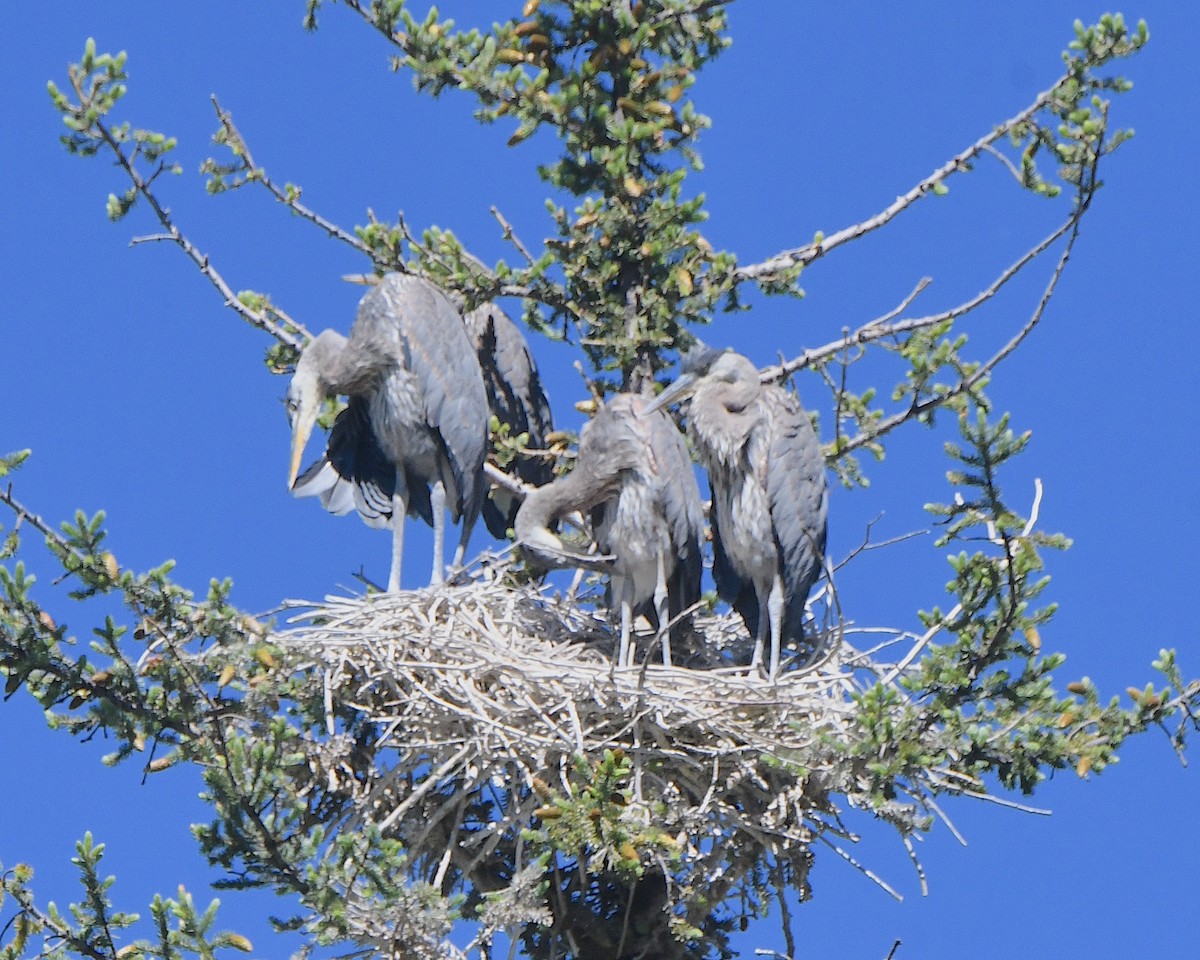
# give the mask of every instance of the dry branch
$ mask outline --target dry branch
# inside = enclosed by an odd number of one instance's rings
[[[884,226],[955,173],[970,169],[972,161],[1015,128],[1028,121],[1044,108],[1053,103],[1068,75],[1063,75],[1054,85],[1040,93],[1029,106],[950,159],[876,215],[803,246],[783,251],[762,262],[739,267],[736,276],[741,280],[767,281],[796,266],[806,266],[838,247]]]

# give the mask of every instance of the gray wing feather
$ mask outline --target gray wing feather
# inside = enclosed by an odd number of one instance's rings
[[[703,510],[690,456],[682,435],[664,411],[651,415],[651,442],[663,479],[660,498],[671,535],[675,564],[668,581],[669,611],[672,618],[699,600],[703,564],[700,546]]]
[[[710,517],[714,559],[713,576],[719,597],[729,603],[742,618],[752,638],[757,636],[759,615],[758,603],[751,580],[741,577],[726,552],[720,527],[716,494],[710,480],[710,496],[713,506]]]
[[[331,430],[324,455],[305,470],[298,478],[293,491],[296,497],[319,496],[325,509],[337,516],[357,510],[364,523],[375,528],[386,528],[391,522],[395,470],[380,447],[370,425],[368,400],[360,396],[351,396],[347,407],[337,417]],[[410,499],[409,513],[431,522],[431,512],[427,491],[422,499],[418,490]]]
[[[475,344],[491,411],[515,433],[528,432],[531,446],[539,447],[544,444],[546,435],[553,430],[552,413],[540,376],[525,338],[518,326],[494,303],[487,303],[467,316],[467,325]],[[548,476],[554,471],[547,465],[544,473]],[[545,465],[545,461],[539,459],[530,462]]]
[[[767,488],[787,601],[783,637],[798,642],[803,638],[802,624],[807,596],[822,573],[826,542],[828,495],[824,460],[816,434],[808,417],[795,397],[775,387],[767,393],[774,421],[767,476]]]
[[[545,448],[547,435],[553,430],[551,409],[537,368],[521,330],[495,303],[487,303],[466,314],[464,321],[474,343],[484,381],[490,413],[509,427],[510,435],[528,434],[528,446],[537,449]],[[483,518],[490,532],[502,539],[514,522],[520,501],[506,491],[496,489],[483,506]],[[517,455],[510,468],[521,481],[534,486],[542,486],[554,480],[553,465],[543,457]]]
[[[339,516],[344,515],[355,509],[353,485],[340,476],[326,458],[322,457],[304,470],[298,477],[292,491],[295,497],[319,497],[323,507],[329,512]]]
[[[364,309],[371,294],[378,294],[390,313],[399,335],[397,344],[407,368],[417,377],[429,424],[439,438],[451,472],[454,494],[449,504],[455,517],[472,523],[478,515],[485,490],[483,470],[487,441],[487,402],[478,361],[463,324],[451,301],[431,283],[417,277],[391,273],[362,300]]]

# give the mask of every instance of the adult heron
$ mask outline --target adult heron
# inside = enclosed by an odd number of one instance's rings
[[[287,410],[292,429],[289,487],[296,496],[319,496],[327,509],[339,515],[356,508],[367,525],[393,528],[393,542],[388,591],[400,590],[404,516],[420,516],[434,529],[433,584],[442,583],[446,506],[463,527],[453,564],[460,565],[485,493],[483,466],[487,443],[487,405],[481,371],[465,328],[453,304],[431,282],[412,276],[389,272],[362,297],[348,338],[327,328],[303,349],[287,393]],[[334,395],[348,396],[348,407],[335,420],[324,456],[298,477],[302,453],[325,398]]]
[[[552,415],[536,364],[521,330],[495,303],[488,302],[465,314],[464,321],[475,348],[482,372],[490,411],[500,424],[508,426],[510,436],[527,435],[526,447],[534,451],[546,449],[546,436],[553,431]],[[514,523],[520,501],[508,490],[496,487],[483,505],[482,514],[487,529],[498,539],[504,539]],[[531,486],[540,486],[554,479],[553,464],[544,455],[518,453],[508,467],[518,479]]]
[[[756,367],[743,355],[698,344],[681,358],[681,376],[646,408],[649,413],[690,397],[688,432],[709,477],[712,494],[711,523],[714,548],[714,575],[719,595],[734,605],[755,641],[751,669],[761,669],[766,639],[770,638],[769,680],[778,674],[783,642],[803,642],[803,618],[808,594],[821,574],[825,549],[828,495],[824,462],[815,429],[795,396],[775,385],[762,385]]]
[[[529,494],[516,515],[515,538],[525,552],[548,567],[579,566],[609,569],[609,610],[619,616],[618,664],[625,666],[633,662],[632,621],[644,614],[660,633],[663,663],[672,663],[668,624],[679,618],[674,632],[678,635],[688,627],[683,615],[700,597],[702,506],[689,455],[681,436],[665,413],[645,414],[648,400],[637,394],[619,394],[605,403],[582,431],[573,472]],[[604,561],[568,550],[549,527],[554,520],[573,510],[590,511],[598,549],[611,559]]]

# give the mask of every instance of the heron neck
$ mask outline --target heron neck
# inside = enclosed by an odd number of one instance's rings
[[[690,431],[693,441],[707,463],[728,462],[737,458],[745,445],[757,419],[760,388],[755,384],[751,390],[738,384],[722,392],[720,396],[698,396],[693,399],[690,411]]]
[[[389,361],[387,356],[379,351],[356,349],[354,344],[338,332],[328,329],[321,332],[304,352],[314,357],[322,380],[330,394],[351,396],[367,392]]]

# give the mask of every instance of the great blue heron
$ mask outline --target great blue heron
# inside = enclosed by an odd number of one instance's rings
[[[592,511],[593,529],[599,550],[610,557],[609,608],[619,616],[618,664],[627,665],[632,661],[632,625],[634,618],[645,614],[662,634],[662,661],[672,663],[667,625],[699,600],[700,596],[702,505],[684,440],[666,414],[644,414],[648,400],[636,394],[620,394],[609,400],[583,429],[573,472],[529,494],[518,512],[515,527],[516,540],[526,552],[545,565],[598,567],[595,558],[569,551],[549,529],[550,522],[572,510]]]
[[[354,507],[369,526],[393,528],[393,546],[388,591],[399,591],[405,515],[420,516],[434,528],[434,553],[431,583],[442,583],[446,505],[463,529],[453,563],[460,564],[485,493],[483,466],[487,443],[487,404],[479,365],[462,321],[452,303],[430,282],[411,276],[390,272],[361,299],[349,339],[332,330],[321,331],[303,350],[287,393],[287,409],[293,432],[288,486],[296,496],[319,496],[329,511],[342,515]],[[325,455],[297,479],[302,454],[325,397],[345,394],[350,403],[333,424]]]
[[[755,640],[751,669],[761,668],[766,638],[772,643],[767,676],[772,679],[778,674],[783,641],[802,642],[805,605],[810,590],[821,574],[825,549],[828,494],[823,456],[813,426],[796,397],[777,386],[761,384],[757,369],[745,356],[698,345],[681,357],[681,376],[646,409],[651,412],[689,397],[688,431],[709,476],[712,493],[711,523],[714,547],[714,577],[720,596],[733,604]]]
[[[537,368],[524,337],[517,325],[494,303],[486,303],[464,315],[464,321],[475,346],[483,376],[490,410],[500,423],[508,425],[510,436],[528,435],[527,447],[535,451],[546,448],[546,438],[553,430],[551,410]],[[503,539],[514,523],[519,501],[510,491],[498,487],[483,505],[482,515],[488,530],[499,539]],[[550,482],[554,476],[552,463],[545,457],[518,453],[508,467],[524,483],[536,487]]]

